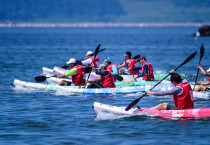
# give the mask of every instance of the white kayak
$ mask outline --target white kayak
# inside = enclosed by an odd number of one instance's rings
[[[94,102],[93,107],[97,113],[112,113],[118,115],[125,115],[124,117],[128,116],[139,115],[154,116],[158,116],[170,118],[195,118],[206,117],[210,117],[210,108],[194,109],[173,110],[162,110],[144,109],[132,108],[128,111],[125,111],[125,108],[127,107],[121,107],[113,106],[96,102]]]

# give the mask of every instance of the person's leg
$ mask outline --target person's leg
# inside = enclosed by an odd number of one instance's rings
[[[136,82],[133,78],[131,79],[124,79],[124,81],[128,83],[132,82]]]
[[[62,80],[62,81],[57,84],[61,86],[66,86],[67,85],[67,81]]]
[[[149,109],[158,110],[166,110],[167,109],[167,105],[170,103],[164,103],[160,104],[154,107],[153,107]]]
[[[195,92],[200,92],[201,91],[205,92],[206,88],[206,86],[201,85],[195,89]]]
[[[91,84],[86,87],[88,88],[103,88],[99,82],[92,82]]]

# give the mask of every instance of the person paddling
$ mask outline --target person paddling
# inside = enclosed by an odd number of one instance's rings
[[[183,78],[173,70],[169,73],[171,74],[171,78],[170,79],[172,83],[175,87],[172,89],[167,91],[153,92],[149,90],[145,91],[148,93],[146,94],[157,96],[173,95],[173,98],[175,106],[172,104],[167,103],[163,103],[149,109],[160,110],[168,110],[185,109],[193,109],[194,105],[193,97],[193,93],[192,89],[190,85],[187,81],[187,80]]]
[[[95,66],[97,69],[100,63],[100,61],[98,57],[97,56],[95,57],[94,56],[93,52],[92,51],[88,51],[86,55],[87,57],[87,59],[81,62],[83,63],[81,64],[91,67],[93,63],[94,62],[94,66]],[[95,61],[94,60],[94,58],[95,58]]]
[[[116,87],[114,83],[114,80],[112,75],[108,70],[107,72],[105,64],[102,64],[98,66],[100,67],[96,69],[92,64],[92,66],[94,70],[94,71],[96,74],[101,76],[101,79],[91,83],[88,87],[89,88],[114,88]],[[100,82],[102,83],[99,83]]]
[[[143,66],[139,67],[131,68],[127,69],[130,71],[135,70],[142,70],[142,74],[141,72],[137,77],[133,77],[135,78],[128,80],[124,80],[127,82],[140,82],[141,80],[150,81],[154,81],[154,77],[152,65],[148,62],[147,62],[145,57],[143,56],[142,55],[139,59],[139,63]],[[142,78],[142,79],[140,78],[141,76]]]
[[[85,71],[82,65],[76,65],[76,60],[73,58],[72,58],[67,62],[66,62],[72,69],[64,74],[59,75],[56,77],[62,78],[72,76],[72,81],[74,85],[80,86],[85,85],[86,80],[85,79]],[[63,86],[67,86],[71,85],[71,82],[66,81],[63,80],[57,84]]]
[[[210,88],[206,86],[209,85],[210,85],[210,67],[206,72],[201,66],[201,65],[196,66],[198,67],[205,76],[209,76],[209,81],[207,82],[202,82],[204,83],[199,82],[195,82],[195,85],[201,85],[195,89],[195,92],[203,91],[204,92],[210,92]]]
[[[123,62],[124,63],[118,66],[118,69],[123,67],[125,66],[128,68],[126,69],[131,69],[137,67],[137,63],[135,59],[131,59],[131,57],[132,55],[130,51],[127,51],[124,56],[125,56],[125,61]],[[139,71],[137,70],[131,70],[128,72],[132,75],[136,75],[139,74]]]
[[[109,57],[108,57],[104,59],[103,63],[105,64],[107,71],[109,71],[112,75],[113,76],[115,81],[116,81],[116,78],[114,76],[119,74],[118,69],[116,64],[112,64],[112,63]]]

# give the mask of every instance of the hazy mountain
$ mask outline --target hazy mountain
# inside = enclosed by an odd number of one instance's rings
[[[9,20],[15,22],[210,22],[210,0],[0,0],[0,22]]]

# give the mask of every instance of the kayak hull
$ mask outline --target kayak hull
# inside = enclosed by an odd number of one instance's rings
[[[197,118],[206,117],[210,117],[210,108],[195,109],[191,109],[175,110],[160,110],[144,109],[132,108],[128,111],[125,111],[125,107],[118,107],[105,104],[97,103],[99,102],[94,102],[94,104],[93,106],[96,112],[98,113],[103,112],[107,112],[116,114],[131,115],[142,115],[147,114],[157,116],[172,118]]]
[[[129,94],[142,92],[143,93],[145,92],[145,88],[144,86],[132,87],[115,88],[87,88],[89,89],[85,88],[72,88],[60,86],[57,86],[55,87],[57,92],[59,93],[61,92],[65,92],[67,94],[75,93],[83,95],[90,95],[94,96],[101,95],[110,95],[125,94]]]

